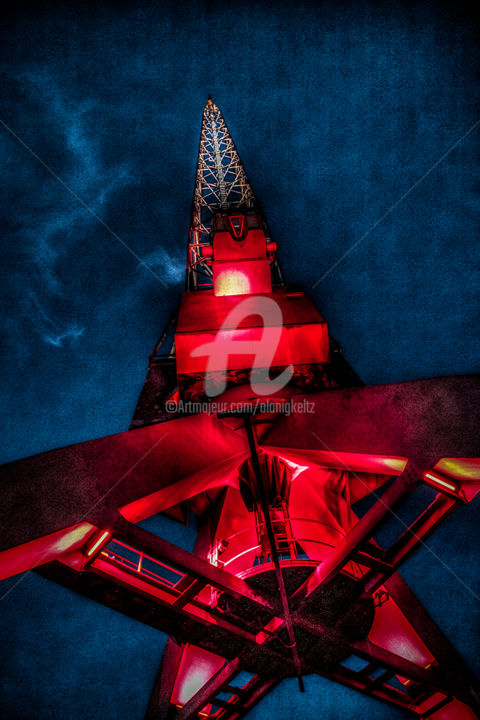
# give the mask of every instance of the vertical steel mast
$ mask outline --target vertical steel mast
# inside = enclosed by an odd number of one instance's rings
[[[187,291],[211,286],[212,273],[210,265],[212,254],[213,220],[215,213],[219,211],[252,210],[259,212],[259,206],[230,133],[220,110],[209,97],[203,114],[193,201],[191,223],[189,232],[187,266]],[[277,271],[277,281],[283,282],[275,252],[271,259]],[[261,218],[267,239],[270,237],[265,220]]]

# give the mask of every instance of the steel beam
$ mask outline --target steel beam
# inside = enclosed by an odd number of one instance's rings
[[[347,535],[342,542],[325,561],[318,565],[310,577],[305,580],[292,596],[293,602],[297,604],[302,603],[322,586],[324,586],[340,572],[348,561],[352,559],[360,548],[388,518],[398,503],[411,493],[420,480],[412,465],[408,464],[403,472],[375,503],[371,509],[364,515]]]
[[[255,605],[257,610],[275,612],[275,604],[260,591],[252,589],[246,582],[198,557],[149,532],[138,526],[118,518],[114,530],[114,535],[132,544],[132,546],[158,558],[170,562],[175,568],[185,572],[190,576],[201,579],[235,598],[248,601]]]
[[[276,547],[275,536],[270,515],[268,501],[261,469],[259,462],[256,440],[250,417],[247,414],[244,419],[246,432],[251,454],[252,462],[256,480],[257,490],[268,536],[270,551],[275,570],[275,574],[282,606],[283,616],[285,622],[294,664],[296,670],[300,691],[304,693],[304,685],[302,677],[301,662],[298,652],[289,604],[289,601]]]
[[[480,459],[480,446],[478,430],[480,426],[480,374],[474,375],[434,378],[393,384],[334,390],[297,396],[297,400],[307,399],[313,408],[311,413],[301,413],[279,418],[262,439],[261,445],[270,452],[295,451],[300,455],[302,450],[307,451],[310,463],[315,463],[315,447],[322,454],[331,453],[333,457],[343,453],[362,455],[366,458],[373,456],[408,458],[419,472],[431,469],[443,457]]]
[[[193,720],[206,704],[215,703],[214,696],[221,691],[222,686],[226,684],[240,669],[240,656],[230,661],[219,670],[175,715],[175,720]]]
[[[151,695],[148,708],[145,716],[145,720],[168,720],[170,705],[170,699],[173,689],[182,655],[182,648],[173,638],[169,637],[167,641],[162,659]]]
[[[438,526],[448,517],[455,508],[459,506],[459,501],[455,498],[439,494],[426,510],[415,520],[384,554],[383,558],[387,567],[377,572],[369,572],[362,581],[367,592],[373,593],[418,549]]]
[[[434,656],[440,667],[442,674],[448,679],[450,684],[460,689],[462,698],[480,717],[480,684],[464,660],[434,621],[419,600],[400,575],[396,573],[385,584],[386,589],[413,628]]]
[[[228,720],[237,720],[245,715],[282,681],[283,677],[280,676],[274,679],[264,680],[261,678],[254,679],[250,688],[247,687],[245,692],[240,697],[238,705],[228,717]]]

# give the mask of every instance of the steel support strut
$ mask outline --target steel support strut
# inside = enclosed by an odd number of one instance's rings
[[[277,551],[264,482],[258,458],[258,451],[253,427],[249,416],[245,415],[244,419],[246,431],[251,453],[253,467],[262,511],[267,531],[272,559],[274,565],[276,578],[282,605],[283,615],[292,652],[292,656],[298,679],[300,691],[304,693],[304,685],[302,676],[301,663],[296,642],[286,589]]]
[[[411,465],[408,463],[401,475],[396,478],[392,484],[367,513],[363,516],[329,557],[317,567],[310,577],[299,587],[292,597],[295,603],[302,607],[303,601],[335,577],[354,556],[363,545],[386,520],[398,503],[413,491],[421,480]]]
[[[240,656],[230,661],[225,665],[209,680],[203,686],[179,711],[176,715],[176,720],[193,720],[197,715],[207,704],[215,702],[215,696],[222,688],[240,669]]]
[[[464,660],[434,621],[408,585],[397,572],[385,582],[385,587],[399,608],[406,617],[413,628],[426,644],[438,663],[443,675],[460,696],[463,701],[468,705],[480,716],[480,684]]]
[[[162,659],[157,675],[147,711],[145,715],[145,720],[167,720],[170,708],[170,699],[174,686],[182,654],[182,648],[173,638],[169,637],[167,641]]]
[[[426,637],[427,644],[440,664],[440,668],[426,669],[368,641],[351,642],[331,628],[327,628],[298,609],[290,616],[293,627],[344,647],[346,655],[351,654],[364,659],[373,667],[383,670],[382,682],[371,680],[365,672],[356,673],[339,664],[332,672],[320,672],[324,676],[391,704],[415,710],[416,704],[405,694],[388,685],[386,681],[395,675],[407,678],[424,692],[426,698],[440,692],[439,701],[446,696],[455,697],[475,708],[475,695],[472,684],[463,683],[459,675],[466,675],[462,669],[456,675],[449,666],[443,667],[443,657],[455,657],[449,644],[434,625],[416,600],[416,616],[412,624],[422,638],[425,634],[423,627],[432,635],[433,641]],[[128,540],[144,552],[167,561],[173,568],[182,568],[192,581],[198,581],[197,589],[210,584],[237,598],[252,604],[252,608],[268,619],[280,612],[273,599],[263,593],[254,592],[245,582],[174,546],[135,525],[121,520],[111,526],[114,534]],[[197,603],[186,603],[160,604],[154,626],[167,631],[184,627],[185,618],[197,638],[199,646],[208,648],[214,626],[221,629],[231,648],[235,642],[245,663],[252,661],[258,668],[259,655],[268,664],[274,663],[288,672],[298,671],[285,651],[279,653],[271,648],[268,638],[260,647],[256,642],[255,634],[248,630],[249,620],[242,620],[240,626],[236,625],[239,619],[229,615],[228,610],[219,616],[213,615],[211,629],[205,619],[192,613]],[[411,594],[406,585],[396,575],[387,584],[387,590],[393,588],[392,597],[398,598],[400,609],[409,617],[412,605]],[[95,558],[82,574],[57,564],[77,582],[72,588],[82,592],[82,582],[88,584],[90,578],[95,579]],[[138,608],[138,587],[131,587],[133,603],[125,598],[125,603],[120,606],[116,600],[113,607],[129,614],[128,608]],[[159,685],[173,682],[166,669],[161,669]],[[304,658],[304,672],[318,672],[317,668]],[[63,581],[60,576],[49,573],[48,567],[41,572],[58,581]],[[145,604],[149,607],[156,603],[154,596],[148,594]],[[156,715],[153,711],[148,720],[163,718],[159,709]],[[134,616],[147,623],[149,617]],[[122,593],[129,589],[122,583]],[[186,582],[184,593],[190,589]],[[98,594],[94,599],[104,601]],[[200,638],[207,640],[206,646]]]

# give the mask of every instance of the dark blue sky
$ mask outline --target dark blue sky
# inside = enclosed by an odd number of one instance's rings
[[[425,3],[189,2],[169,2],[86,6],[33,4],[6,15],[1,38],[2,120],[135,254],[131,254],[4,126],[0,126],[3,315],[1,324],[3,361],[0,389],[4,422],[2,462],[127,428],[145,376],[148,356],[182,290],[185,249],[202,111],[209,92],[222,110],[278,245],[287,279],[302,282],[317,302],[350,362],[367,384],[478,371],[480,362],[478,212],[480,124],[461,140],[479,119],[477,26],[461,3]],[[161,652],[164,637],[31,574],[0,603],[6,664],[2,708],[8,718],[142,718]],[[406,568],[405,575],[466,657],[474,664],[480,648],[468,625],[479,613],[478,602],[438,563],[422,552]],[[325,718],[385,718],[385,708],[311,677],[305,697],[283,686],[251,714],[254,718],[310,718],[323,702]],[[479,593],[477,510],[473,505],[458,520],[452,517],[429,543],[440,554],[445,553],[464,581]],[[145,269],[138,257],[163,278],[168,290]],[[335,263],[363,237],[341,262]]]

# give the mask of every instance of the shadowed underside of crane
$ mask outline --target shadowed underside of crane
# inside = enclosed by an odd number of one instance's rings
[[[242,717],[286,676],[297,676],[302,691],[304,674],[316,673],[426,720],[468,720],[480,717],[478,681],[399,575],[398,569],[450,513],[474,499],[480,487],[480,376],[433,379],[364,388],[329,335],[325,321],[301,287],[286,286],[271,235],[219,109],[210,99],[204,111],[188,245],[186,293],[150,359],[149,372],[129,432],[64,448],[6,465],[1,468],[3,528],[0,534],[0,567],[4,578],[30,568],[82,594],[170,634],[146,715],[147,720]],[[184,522],[190,511],[197,516],[198,537],[192,554],[141,528],[139,522],[159,512]],[[207,380],[219,391],[216,413],[185,410],[189,401],[207,401]],[[241,351],[208,359],[200,348],[216,341],[244,343]],[[251,388],[258,377],[278,378],[290,368],[289,382],[265,396]],[[256,363],[257,347],[270,330],[277,337],[268,364]],[[280,310],[271,323],[255,310],[259,298]],[[255,304],[240,318],[234,314],[249,298]]]

